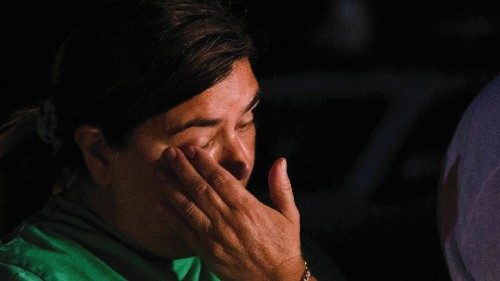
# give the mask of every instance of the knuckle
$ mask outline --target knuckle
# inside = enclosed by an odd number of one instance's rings
[[[202,179],[198,178],[197,179],[193,179],[190,183],[190,184],[193,189],[194,194],[195,194],[198,196],[202,196],[206,194],[208,190],[208,186],[206,182]]]
[[[195,202],[187,201],[182,204],[182,210],[187,214],[190,216],[193,216],[195,214],[196,210],[196,205],[193,203]]]
[[[207,221],[207,223],[201,225],[201,229],[203,234],[208,236],[212,233],[213,229],[213,225],[211,221]]]
[[[292,210],[294,217],[294,219],[298,222],[300,222],[301,218],[301,216],[299,210],[296,208],[294,208],[293,212]]]
[[[213,257],[217,259],[221,259],[224,255],[224,249],[220,244],[218,241],[210,240],[208,243],[207,247],[210,252],[213,256]]]
[[[216,170],[211,170],[213,171],[210,171],[207,177],[209,181],[215,185],[223,185],[226,181],[226,176],[222,173]]]
[[[238,207],[246,209],[253,209],[253,201],[251,197],[247,196],[242,196],[235,200],[235,204],[237,208]]]
[[[212,235],[217,236],[221,234],[219,233],[222,233],[226,232],[227,223],[225,221],[218,219],[212,222],[211,233]]]

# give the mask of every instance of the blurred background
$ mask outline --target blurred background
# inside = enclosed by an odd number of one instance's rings
[[[449,280],[439,243],[436,218],[436,203],[441,165],[456,125],[470,101],[500,69],[500,3],[495,0],[453,0],[416,1],[360,0],[273,1],[256,0],[244,2],[233,1],[232,5],[244,17],[260,51],[255,61],[255,71],[261,83],[263,101],[257,113],[258,125],[257,163],[251,186],[256,195],[267,201],[267,172],[276,157],[285,156],[289,163],[289,171],[302,215],[303,232],[329,254],[348,280]],[[0,120],[5,121],[15,109],[35,104],[51,95],[47,86],[51,62],[57,48],[79,20],[85,1],[8,1],[3,7],[2,98],[0,105]]]

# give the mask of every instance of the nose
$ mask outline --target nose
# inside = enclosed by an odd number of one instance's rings
[[[234,177],[240,181],[248,178],[250,172],[249,161],[245,147],[241,141],[236,137],[235,138],[229,139],[222,147],[219,164],[231,173]]]

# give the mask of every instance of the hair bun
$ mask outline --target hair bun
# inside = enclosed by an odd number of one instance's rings
[[[40,138],[44,143],[51,144],[53,148],[53,156],[56,154],[62,144],[62,141],[56,137],[55,132],[57,125],[57,117],[55,113],[55,107],[50,99],[44,101],[40,107],[37,118],[37,133]]]

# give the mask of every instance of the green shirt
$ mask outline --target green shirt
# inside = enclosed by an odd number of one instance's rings
[[[94,280],[198,280],[217,281],[220,280],[205,267],[197,257],[173,260],[167,260],[161,259],[147,253],[108,227],[92,213],[62,196],[56,196],[48,202],[41,212],[27,220],[11,234],[7,240],[0,247],[0,280]]]

